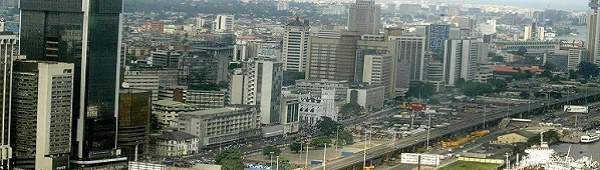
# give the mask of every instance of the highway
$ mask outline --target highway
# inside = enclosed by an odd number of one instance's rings
[[[381,145],[368,149],[366,158],[367,160],[379,157],[384,154],[404,148],[411,147],[426,141],[426,133],[420,134],[400,139],[387,145]],[[430,138],[432,139],[439,138],[445,135],[471,128],[477,126],[482,125],[484,121],[482,117],[475,117],[471,118],[465,119],[458,123],[448,126],[446,129],[440,128],[430,130]],[[331,170],[347,168],[359,163],[363,162],[363,154],[359,152],[351,156],[344,158],[327,162],[326,163],[326,170]],[[532,110],[540,109],[547,106],[541,102],[534,102],[529,106],[526,104],[522,104],[517,107],[511,108],[510,116],[512,116]],[[549,105],[556,105],[566,103],[570,101],[587,97],[600,95],[600,92],[595,92],[568,97],[557,101],[548,101]],[[487,122],[497,121],[507,116],[505,109],[497,109],[487,113]],[[324,169],[322,165],[311,168],[314,170]]]

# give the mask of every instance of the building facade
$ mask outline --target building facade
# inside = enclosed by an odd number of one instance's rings
[[[68,169],[71,150],[72,109],[74,94],[74,65],[69,63],[63,63],[43,61],[15,61],[14,65],[13,80],[13,94],[12,98],[13,116],[13,142],[14,149],[13,168],[32,169]]]
[[[3,70],[0,73],[0,79],[3,88],[0,90],[1,102],[2,100],[0,111],[2,115],[2,119],[0,129],[2,134],[0,142],[0,166],[4,169],[10,169],[9,164],[9,160],[12,156],[12,149],[10,143],[10,133],[11,129],[10,124],[11,104],[10,106],[12,88],[11,77],[13,66],[13,61],[18,53],[17,44],[18,44],[17,35],[0,30],[0,70]]]
[[[349,6],[347,27],[349,31],[355,31],[361,34],[378,34],[383,27],[381,21],[381,7],[376,4],[374,0],[357,0]]]
[[[445,84],[450,86],[454,86],[456,82],[460,79],[467,81],[472,80],[478,80],[478,74],[479,66],[478,62],[480,57],[487,57],[487,51],[485,54],[481,53],[482,49],[481,47],[482,42],[478,40],[447,40],[445,46],[443,64],[443,75]]]
[[[260,116],[254,106],[242,105],[234,105],[226,107],[206,110],[181,113],[179,117],[179,126],[181,131],[185,132],[198,137],[200,140],[199,147],[213,146],[225,143],[255,138],[261,135],[260,130]]]
[[[309,50],[307,68],[305,74],[306,79],[313,80],[328,80],[339,81],[343,80],[350,81],[354,81],[355,66],[356,58],[357,42],[361,37],[355,32],[345,32],[338,36],[323,36],[315,35],[311,36]]]
[[[308,47],[310,32],[310,26],[308,20],[301,20],[297,18],[290,22],[284,27],[285,33],[283,38],[282,55],[283,53],[284,70],[289,71],[304,72],[306,66],[306,62],[308,53]]]
[[[95,166],[99,162],[106,164],[125,161],[127,159],[118,156],[119,151],[116,147],[117,115],[119,61],[121,40],[120,28],[122,7],[123,3],[119,0],[98,1],[68,0],[47,1],[41,0],[20,0],[21,17],[20,46],[22,56],[26,55],[30,59],[71,63],[75,64],[74,79],[74,100],[73,109],[76,113],[73,117],[74,122],[73,126],[72,158],[77,159],[71,162],[77,167],[84,166],[88,167]],[[97,161],[88,161],[95,158]]]
[[[217,15],[214,22],[213,28],[215,32],[232,32],[234,27],[234,16],[232,15]]]
[[[137,160],[139,154],[146,154],[147,147],[149,141],[150,121],[150,116],[152,116],[152,93],[148,91],[129,89],[123,89],[120,91],[119,104],[119,117],[118,146],[122,149],[123,155],[127,156],[131,160]]]
[[[335,98],[335,94],[336,94],[334,89],[323,89],[321,95],[317,97],[313,96],[309,94],[303,95],[300,96],[299,110],[300,120],[301,123],[310,124],[314,124],[318,123],[318,121],[322,120],[322,117],[328,117],[337,122],[338,116],[338,109],[336,105]]]
[[[385,88],[382,86],[364,86],[366,87],[362,87],[352,88],[348,89],[348,96],[346,102],[349,103],[356,103],[364,108],[369,111],[378,111],[382,109],[384,105]]]

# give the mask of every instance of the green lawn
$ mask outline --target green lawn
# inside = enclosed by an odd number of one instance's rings
[[[471,162],[462,161],[458,161],[440,168],[439,170],[496,170],[496,168],[500,165],[496,164],[485,163]]]

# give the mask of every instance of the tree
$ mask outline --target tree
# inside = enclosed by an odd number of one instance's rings
[[[276,167],[276,169],[283,170],[293,170],[293,167],[291,163],[290,164],[290,160],[284,157],[279,157],[278,163],[278,167]]]
[[[544,70],[555,71],[557,71],[557,67],[552,63],[551,62],[547,62],[544,66]]]
[[[569,79],[577,79],[578,72],[574,70],[569,70]]]
[[[541,77],[548,78],[552,78],[553,74],[548,70],[544,70],[540,76]]]
[[[297,153],[299,153],[300,150],[301,152],[302,146],[303,145],[299,142],[292,142],[289,146],[291,151]]]
[[[316,138],[311,141],[311,145],[319,147],[323,147],[328,144],[331,144],[332,142],[330,138],[326,136],[321,136]]]
[[[418,98],[427,98],[431,97],[434,93],[435,92],[434,85],[427,82],[417,81],[413,83],[412,82],[407,93],[408,96]]]
[[[217,164],[222,166],[222,170],[235,170],[244,169],[245,167],[243,163],[242,158],[243,154],[238,150],[233,149],[229,149],[222,152],[217,155],[215,160]]]
[[[338,130],[342,130],[344,129],[342,125],[328,117],[322,117],[322,121],[321,119],[317,124],[317,127],[319,131],[319,135],[322,136],[328,136],[335,135]]]
[[[346,104],[345,104],[341,107],[340,112],[340,113],[345,114],[356,114],[361,112],[365,109],[364,108],[355,102],[351,102]]]
[[[557,132],[553,130],[548,131],[543,133],[544,138],[544,142],[546,142],[551,145],[554,144],[558,143],[560,138],[560,134]],[[530,146],[535,145],[540,143],[540,135],[536,135],[528,139],[527,144]]]
[[[508,85],[507,86],[507,82],[503,80],[497,79],[492,79],[488,81],[489,84],[493,86],[495,92],[501,92],[506,90]]]
[[[352,134],[348,131],[346,130],[344,130],[339,132],[338,137],[336,143],[341,146],[354,143]]]
[[[279,156],[281,152],[282,151],[278,148],[272,145],[268,145],[263,148],[262,153],[265,156]]]
[[[578,69],[579,75],[581,75],[584,79],[588,80],[589,78],[597,76],[600,72],[600,71],[597,65],[593,63],[587,62],[583,62],[579,64]]]
[[[526,56],[524,55],[528,52],[527,48],[523,47],[520,47],[516,53],[517,54],[521,56]]]
[[[157,115],[153,114],[151,114],[150,117],[150,130],[153,131],[159,130],[161,128],[160,125]]]

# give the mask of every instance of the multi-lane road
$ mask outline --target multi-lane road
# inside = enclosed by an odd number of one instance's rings
[[[517,107],[512,108],[508,114],[505,109],[499,109],[488,112],[485,120],[488,122],[497,121],[507,116],[512,116],[527,112],[531,110],[536,110],[552,105],[560,105],[569,101],[580,99],[586,97],[600,95],[600,92],[589,92],[591,93],[581,94],[576,96],[572,96],[559,100],[543,102],[536,102],[529,104],[523,104]],[[400,149],[411,147],[426,141],[426,134],[420,134],[401,139],[386,145],[381,145],[368,149],[366,157],[367,160],[379,157],[387,153],[393,152]],[[483,115],[464,119],[462,121],[444,128],[434,129],[430,131],[430,138],[432,139],[439,138],[452,133],[458,132],[478,126],[482,125],[484,122]],[[322,165],[311,168],[315,170],[324,169],[331,170],[348,168],[363,162],[363,154],[356,154],[349,157],[331,161],[326,163],[324,168]],[[392,110],[386,110],[385,112],[390,111],[394,111]]]

